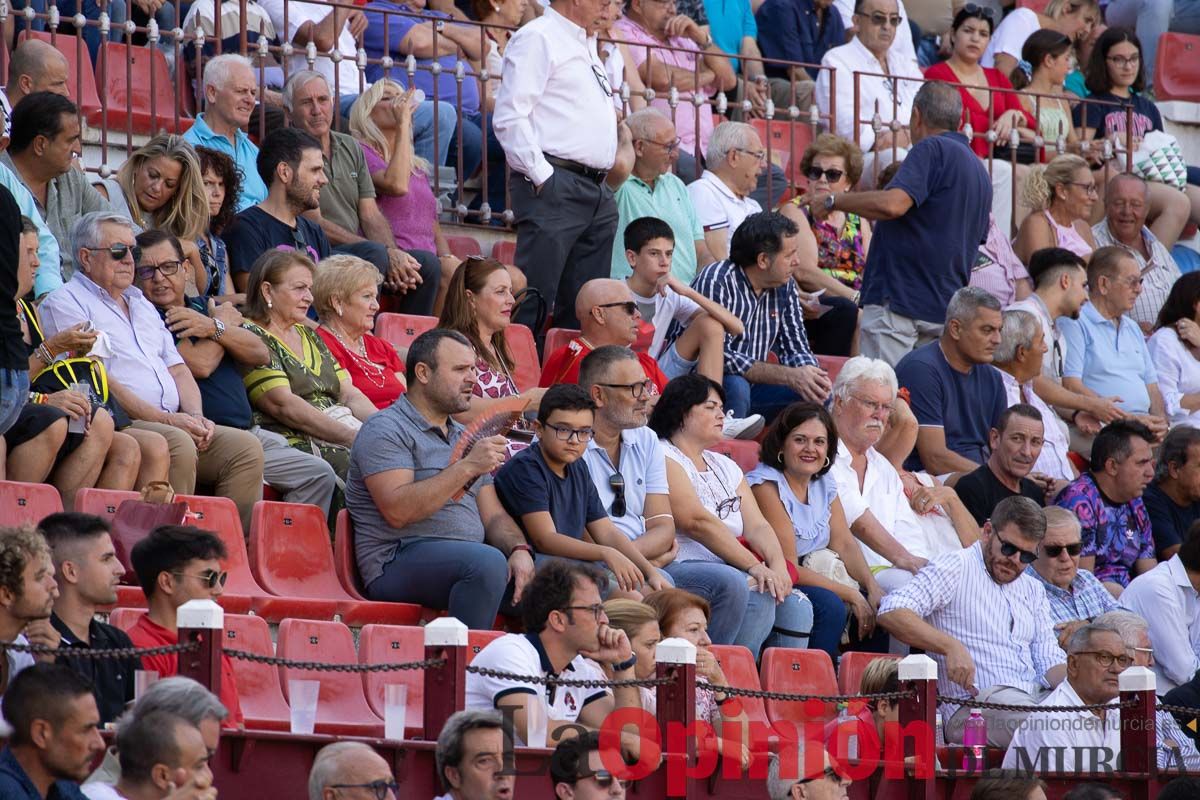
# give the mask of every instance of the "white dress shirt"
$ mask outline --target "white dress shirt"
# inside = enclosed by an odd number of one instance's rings
[[[1172,426],[1181,424],[1200,428],[1200,410],[1190,412],[1180,404],[1185,395],[1200,392],[1200,362],[1180,339],[1172,327],[1158,329],[1149,339],[1148,346],[1158,379],[1158,386],[1163,398],[1166,413]]]
[[[1001,369],[1000,373],[1004,382],[1009,407],[1019,403],[1029,403],[1041,413],[1044,425],[1043,446],[1038,459],[1035,463],[1033,471],[1042,473],[1059,480],[1073,480],[1077,475],[1068,456],[1069,448],[1069,435],[1065,422],[1033,391],[1032,382],[1020,386],[1011,374]]]
[[[1090,711],[1060,712],[1035,712],[1028,715],[1014,733],[1002,765],[1004,769],[1014,769],[1029,764],[1036,764],[1045,757],[1045,772],[1075,772],[1087,769],[1093,755],[1098,751],[1090,748],[1105,748],[1115,756],[1121,752],[1121,730],[1119,709],[1111,709],[1102,717]],[[1038,706],[1076,706],[1085,704],[1068,679],[1064,681],[1040,702]],[[1063,753],[1061,770],[1058,763],[1059,752]]]
[[[908,59],[893,46],[887,53],[888,73],[895,78],[912,78],[917,80],[895,80],[876,76],[884,71],[878,59],[855,37],[845,45],[828,50],[822,59],[821,66],[836,70],[836,102],[835,133],[854,142],[854,72],[874,73],[859,77],[859,103],[858,108],[859,130],[858,144],[864,152],[873,149],[875,138],[872,122],[877,109],[881,121],[885,126],[894,119],[906,127],[909,123],[914,99],[923,79],[915,60]],[[830,112],[830,69],[822,69],[817,77],[815,95],[817,104],[823,115]],[[896,93],[894,110],[893,83]]]
[[[359,72],[357,68],[357,43],[344,22],[337,38],[337,48],[342,58],[336,65],[328,55],[319,51],[312,68],[325,77],[332,92],[352,96],[360,93]],[[307,22],[317,24],[334,11],[334,7],[323,2],[301,2],[297,0],[288,0],[286,13],[287,19],[284,26],[284,0],[260,0],[259,5],[267,12],[275,29],[283,40],[293,42],[298,31]],[[307,58],[305,45],[295,45],[289,67],[291,71],[310,69]],[[363,90],[370,87],[371,82],[364,81]]]
[[[1153,668],[1157,678],[1157,693],[1161,695],[1190,680],[1200,667],[1200,596],[1193,587],[1178,555],[1133,579],[1118,600],[1121,606],[1139,615],[1147,622],[1155,659]]]
[[[898,11],[901,21],[897,29],[892,45],[892,49],[915,65],[919,66],[915,50],[911,27],[908,21],[908,14],[903,0],[897,0]],[[855,3],[854,0],[834,0],[834,6],[839,13],[846,31],[856,27],[856,23],[853,17]]]
[[[551,8],[540,17],[519,28],[505,47],[502,76],[492,123],[510,166],[540,186],[554,171],[545,154],[578,162],[592,168],[607,170],[614,164],[617,146],[617,124],[605,64],[599,59],[596,38]]]

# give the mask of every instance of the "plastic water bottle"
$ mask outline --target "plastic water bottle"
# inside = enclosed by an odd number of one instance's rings
[[[839,703],[837,720],[840,737],[842,731],[849,731],[846,740],[845,757],[853,760],[858,758],[858,719],[850,714],[846,703]]]
[[[963,741],[964,745],[963,770],[969,772],[982,772],[984,768],[985,751],[987,740],[987,724],[979,709],[972,709],[964,727]]]

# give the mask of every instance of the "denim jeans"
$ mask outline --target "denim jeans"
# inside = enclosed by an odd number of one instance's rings
[[[748,605],[743,622],[743,628],[735,643],[747,647],[758,659],[762,650],[771,647],[804,649],[808,647],[814,619],[813,605],[800,590],[793,589],[783,603],[777,604],[770,593],[751,591]]]
[[[741,376],[726,373],[723,377],[723,386],[726,396],[725,408],[733,412],[735,417],[743,418],[753,413],[761,413],[769,423],[780,410],[802,398],[786,386],[766,384],[752,384]]]
[[[483,543],[425,537],[412,537],[398,541],[391,561],[385,565],[383,574],[365,588],[370,600],[414,603],[427,607],[446,611],[473,630],[487,630],[492,628],[507,587],[507,560],[498,549]]]
[[[454,107],[449,103],[426,100],[418,105],[413,113],[412,122],[415,154],[436,166],[446,165],[450,146],[456,127],[456,115]],[[339,100],[339,111],[342,117],[349,118],[351,108],[359,95],[341,93]],[[434,139],[434,121],[435,113],[437,118],[437,135]]]
[[[97,0],[57,0],[56,4],[60,14],[68,25],[67,34],[77,11],[81,11],[87,20],[98,20],[101,9]],[[108,0],[104,7],[110,18],[109,41],[124,41],[124,24],[128,17],[128,0]],[[101,39],[99,27],[88,25],[82,33],[93,66],[97,63]],[[174,5],[166,2],[155,15],[161,31],[168,32],[175,27],[176,15]],[[12,9],[17,12],[30,5],[38,14],[46,14],[48,6],[47,0],[13,0]],[[46,30],[46,19],[39,18],[27,24],[22,16],[18,13],[15,17],[17,33],[26,28],[38,31]]]
[[[28,399],[29,389],[29,379],[27,370],[6,370],[0,370],[0,435],[7,431],[15,422],[20,412]]]

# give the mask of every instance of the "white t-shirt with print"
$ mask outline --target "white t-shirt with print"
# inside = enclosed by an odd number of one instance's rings
[[[650,320],[654,328],[654,334],[647,352],[657,360],[661,359],[665,337],[671,322],[676,321],[685,326],[701,308],[696,302],[667,287],[664,294],[656,293],[651,297],[645,297],[631,291],[634,301],[641,307],[654,306],[654,312]],[[642,318],[646,317],[644,309]]]

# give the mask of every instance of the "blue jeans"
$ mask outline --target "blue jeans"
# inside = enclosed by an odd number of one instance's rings
[[[814,618],[814,609],[809,599],[794,589],[782,604],[777,604],[770,593],[750,591],[748,604],[743,622],[743,629],[735,643],[747,647],[758,658],[762,650],[771,647],[802,649],[808,648]]]
[[[365,588],[370,600],[414,603],[427,607],[446,611],[473,630],[488,630],[492,628],[507,587],[507,560],[498,549],[483,543],[425,537],[400,539],[390,562],[385,565],[383,574]]]
[[[451,104],[426,100],[415,109],[412,120],[415,154],[429,162],[435,167],[446,164],[451,143],[457,125],[455,109]],[[349,119],[351,107],[358,98],[358,94],[349,94],[341,93],[339,100],[339,111],[342,117]],[[437,135],[434,139],[434,121],[435,113],[437,118]]]
[[[743,418],[753,413],[761,413],[769,423],[780,410],[793,403],[803,399],[786,386],[767,384],[752,384],[741,376],[726,373],[723,377],[723,386],[726,396],[725,409],[733,411],[734,417]]]
[[[7,431],[15,422],[23,407],[27,403],[29,392],[29,379],[27,370],[5,370],[0,370],[0,435]]]
[[[663,568],[674,581],[677,588],[684,589],[705,599],[710,607],[708,634],[713,643],[721,645],[739,643],[738,637],[749,600],[748,578],[746,573],[725,563],[698,561],[674,561]]]
[[[505,208],[506,164],[505,155],[492,126],[492,118],[489,114],[486,122],[488,177],[487,191],[486,196],[493,213],[498,213]],[[483,147],[484,131],[482,127],[484,121],[481,112],[468,113],[464,112],[462,116],[461,133],[461,146],[463,161],[462,179],[472,176],[483,162]],[[457,168],[457,158],[459,146],[459,139],[456,135],[451,144],[449,165]],[[471,207],[477,207],[480,201],[476,200]]]
[[[813,620],[809,645],[810,649],[823,650],[829,654],[832,662],[836,668],[839,658],[839,647],[848,612],[844,602],[832,591],[824,588],[812,586],[800,586],[799,588],[808,598],[812,606]]]

